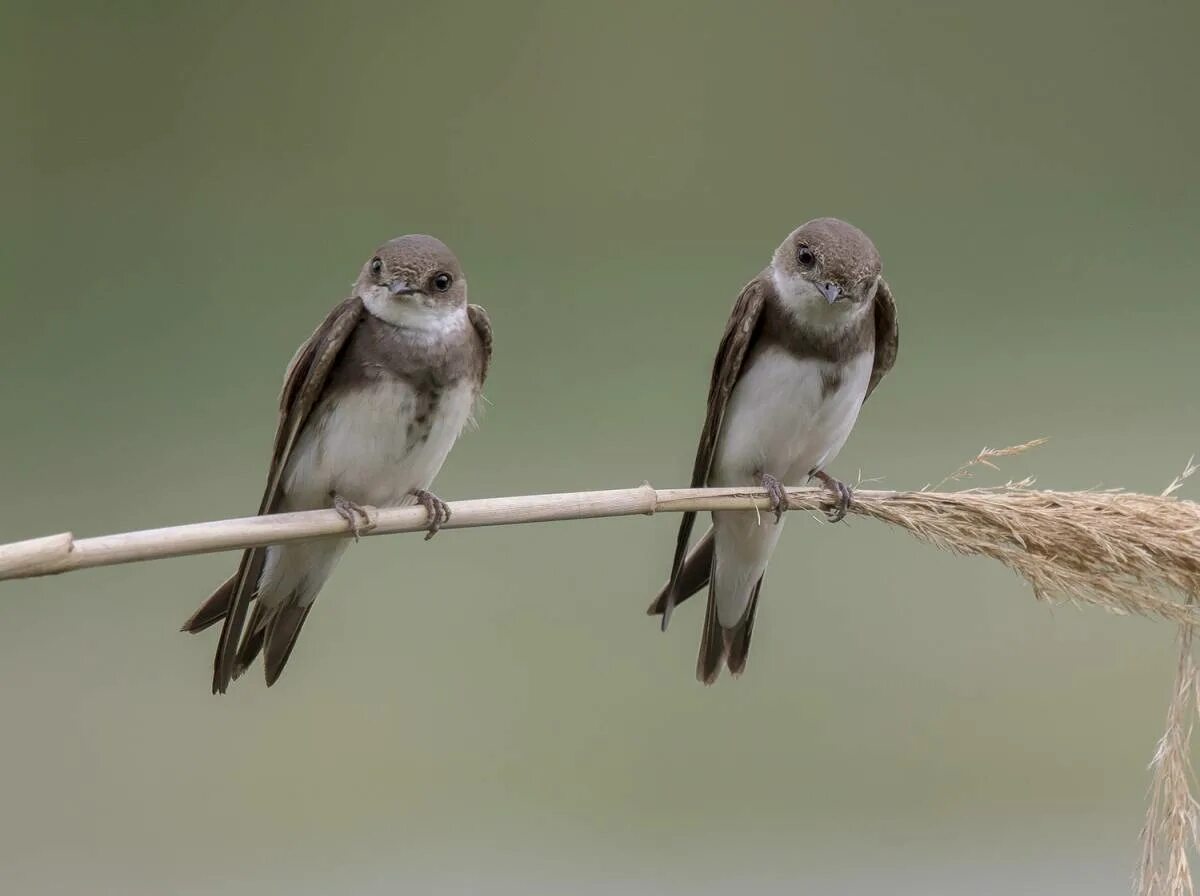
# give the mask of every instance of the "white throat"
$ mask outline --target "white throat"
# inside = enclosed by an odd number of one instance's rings
[[[799,274],[783,271],[774,261],[771,266],[772,281],[784,307],[799,321],[807,326],[830,330],[838,330],[856,322],[871,306],[870,302],[839,301],[831,304],[814,284]]]
[[[421,295],[394,297],[385,286],[368,291],[361,297],[368,312],[375,317],[394,326],[435,336],[451,332],[462,327],[467,320],[466,306],[450,306],[443,303],[429,301]]]

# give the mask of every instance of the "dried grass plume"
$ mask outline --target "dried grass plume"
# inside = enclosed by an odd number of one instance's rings
[[[1193,625],[1184,622],[1179,629],[1179,656],[1175,684],[1167,714],[1166,728],[1151,762],[1152,777],[1147,815],[1142,831],[1142,855],[1135,883],[1135,892],[1141,896],[1195,896],[1191,870],[1191,854],[1200,850],[1200,807],[1195,796],[1195,779],[1191,762],[1191,736],[1200,701],[1200,678],[1193,654]],[[1199,468],[1190,460],[1185,470],[1163,492],[1164,498],[1172,495]],[[1188,605],[1195,604],[1197,595],[1194,591],[1184,599]]]
[[[1029,581],[1037,598],[1095,605],[1116,613],[1158,617],[1179,624],[1200,621],[1189,599],[1200,590],[1200,505],[1172,497],[1182,478],[1160,496],[1112,490],[1063,492],[1036,489],[1031,478],[997,487],[945,492],[924,489],[918,492],[859,492],[852,511],[903,528],[922,541],[957,554],[991,557]],[[1041,439],[1008,448],[984,450],[937,486],[969,477],[974,466],[994,467],[992,459],[1021,453],[1044,443]],[[1166,597],[1173,592],[1181,601]]]

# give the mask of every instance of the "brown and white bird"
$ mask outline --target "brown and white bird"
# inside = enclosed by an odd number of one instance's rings
[[[828,518],[835,522],[843,518],[852,498],[850,489],[825,471],[846,442],[865,400],[895,363],[898,345],[897,314],[891,291],[881,276],[881,260],[871,240],[858,228],[834,218],[820,218],[800,226],[778,247],[768,267],[746,285],[736,302],[714,361],[706,417],[695,460],[691,486],[761,486],[770,493],[775,517],[760,518],[754,511],[713,512],[713,525],[689,553],[687,548],[696,513],[683,514],[670,578],[647,612],[662,615],[664,631],[673,607],[708,585],[708,604],[697,665],[697,678],[706,684],[715,681],[723,664],[736,676],[744,671],[765,569],[782,530],[788,499],[782,483],[798,484],[815,477],[833,491],[837,501]]]
[[[280,398],[280,417],[260,514],[334,507],[348,522],[356,536],[370,524],[362,505],[385,506],[420,502],[430,515],[429,538],[448,517],[447,505],[427,491],[472,412],[488,370],[493,345],[490,324],[483,307],[468,304],[467,282],[458,259],[441,241],[426,235],[409,235],[384,243],[363,266],[350,297],[339,303],[297,352],[288,366]],[[182,627],[185,632],[199,632],[219,621],[223,623],[214,663],[213,693],[221,692],[262,653],[267,686],[278,680],[316,597],[347,546],[348,540],[340,537],[246,550],[236,573],[220,586]]]

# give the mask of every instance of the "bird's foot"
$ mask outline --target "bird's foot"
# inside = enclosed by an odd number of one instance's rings
[[[762,488],[767,491],[770,502],[770,509],[775,513],[775,520],[777,524],[781,521],[784,512],[790,509],[790,502],[785,488],[775,477],[768,473],[762,472],[758,477]]]
[[[333,508],[349,525],[355,541],[359,540],[360,535],[370,531],[375,527],[375,523],[364,507],[343,497],[335,492],[331,492],[330,496],[333,500]]]
[[[836,479],[823,471],[815,471],[812,476],[822,482],[833,495],[836,501],[827,512],[827,520],[831,523],[837,523],[844,519],[853,499],[853,492],[850,486]]]
[[[426,510],[429,523],[425,538],[426,541],[432,538],[450,518],[451,512],[450,508],[446,502],[436,495],[424,489],[414,489],[410,493]]]

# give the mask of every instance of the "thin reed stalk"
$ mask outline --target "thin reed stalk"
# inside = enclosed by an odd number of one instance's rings
[[[848,511],[903,529],[920,540],[952,553],[996,559],[1025,579],[1039,599],[1059,599],[1099,606],[1112,612],[1157,617],[1178,624],[1200,621],[1200,610],[1180,601],[1200,592],[1200,505],[1168,494],[1146,495],[1113,490],[1069,492],[1037,489],[1027,480],[998,487],[943,491],[891,491],[858,489]],[[66,533],[0,546],[0,579],[40,576],[94,567],[328,537],[349,537],[349,524],[332,509],[207,522],[79,539]],[[448,529],[674,512],[690,510],[767,510],[768,498],[762,489],[655,489],[647,483],[631,489],[490,498],[452,502]],[[418,506],[367,509],[373,535],[424,531],[426,512]],[[792,510],[819,512],[829,507],[830,494],[821,488],[788,489]],[[1010,449],[986,450],[950,478],[967,478],[971,466],[1033,446],[1038,442]]]

